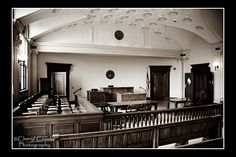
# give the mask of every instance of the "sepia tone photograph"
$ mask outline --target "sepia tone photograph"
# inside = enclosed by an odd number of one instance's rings
[[[224,67],[225,63],[224,30],[224,8],[11,8],[11,36],[11,80],[12,84],[11,111],[11,148],[16,150],[59,149],[150,149],[159,150],[166,149],[170,150],[205,149],[212,150],[225,148],[225,138]]]

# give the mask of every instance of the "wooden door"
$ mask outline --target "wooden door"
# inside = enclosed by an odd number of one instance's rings
[[[151,99],[156,100],[163,100],[167,98],[169,98],[169,78],[170,66],[150,66],[150,72],[151,76],[150,83],[151,95]]]
[[[213,74],[210,70],[209,63],[205,63],[201,64],[195,64],[191,65],[192,67],[191,71],[193,78],[193,98],[192,100],[193,104],[200,105],[205,104],[209,104],[213,103]]]
[[[195,83],[196,81],[195,88],[195,97],[194,102],[197,104],[206,104],[213,103],[213,93],[212,76],[213,76],[211,72],[207,72],[209,73],[197,73],[195,77]]]
[[[63,96],[64,95],[66,94],[67,99],[70,100],[69,95],[70,95],[69,90],[70,85],[69,80],[70,66],[73,64],[57,63],[50,63],[46,62],[47,68],[47,77],[49,81],[49,87],[48,87],[50,90],[49,97],[53,96],[52,95],[51,90],[55,90],[53,88],[53,86],[56,86],[56,91],[60,91],[60,94],[61,92]],[[64,72],[65,74],[59,76],[53,79],[60,80],[59,82],[62,82],[63,80],[63,87],[59,86],[55,84],[53,85],[52,73],[56,73],[54,72]]]
[[[67,95],[66,90],[66,72],[52,72],[51,75],[51,83],[52,87],[54,90],[54,95],[58,94],[64,96],[66,96]]]
[[[193,100],[193,77],[192,73],[185,73],[185,97],[191,100]]]

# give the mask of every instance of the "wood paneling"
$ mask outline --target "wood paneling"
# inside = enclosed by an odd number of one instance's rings
[[[104,106],[106,103],[106,97],[107,93],[102,91],[93,91],[89,90],[88,92],[87,90],[87,100],[89,101],[96,106]]]
[[[159,145],[163,145],[167,144],[174,143],[177,141],[183,141],[200,137],[210,136],[213,137],[217,137],[218,128],[220,125],[222,117],[221,116],[217,116],[215,117],[205,118],[203,119],[193,120],[185,122],[179,122],[172,124],[166,124],[160,125],[158,126],[159,136],[157,137],[159,141]]]
[[[102,87],[102,90],[105,92],[107,92],[107,100],[106,100],[107,102],[112,101],[117,101],[117,93],[133,93],[134,91],[134,87]]]
[[[82,122],[81,124],[80,122],[80,132],[89,132],[96,131],[100,130],[100,122],[85,122],[87,123]]]
[[[65,147],[70,147],[75,146],[78,148],[127,148],[131,147],[133,148],[137,147],[142,148],[148,147],[149,148],[172,143],[177,143],[181,141],[196,138],[208,136],[210,135],[211,138],[215,138],[222,137],[221,129],[222,129],[221,122],[222,124],[222,115],[218,115],[218,116],[206,118],[201,118],[201,119],[178,122],[145,127],[128,129],[116,130],[112,130],[96,132],[84,133],[61,135],[54,135],[55,141],[55,146],[64,148]],[[202,126],[198,124],[207,124]]]
[[[50,135],[48,133],[48,128],[46,124],[44,125],[34,125],[24,126],[23,128],[23,132],[25,137],[41,136],[46,136]]]
[[[118,102],[123,101],[131,101],[142,100],[146,100],[146,93],[126,93],[120,94],[122,93],[117,93],[117,100]]]
[[[52,124],[52,133],[55,134],[61,134],[72,133],[76,132],[75,124],[73,123],[61,123],[59,124]]]
[[[104,129],[102,128],[103,122],[103,112],[102,112],[84,98],[78,97],[79,105],[80,103],[80,108],[82,108],[87,112],[81,113],[79,112],[67,114],[45,115],[23,116],[17,116],[13,117],[13,136],[17,138],[18,137],[22,136],[27,137],[32,137],[45,136],[49,138],[54,134],[66,134],[84,132],[95,131],[99,131]],[[14,141],[14,146],[19,146],[18,141]],[[68,145],[72,145],[70,141]]]

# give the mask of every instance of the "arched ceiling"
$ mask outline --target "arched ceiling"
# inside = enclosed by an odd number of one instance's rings
[[[167,42],[170,40],[174,41],[179,47],[181,49],[185,49],[189,46],[185,43],[189,43],[193,35],[198,35],[210,44],[221,42],[223,39],[223,9],[204,9],[184,8],[186,9],[178,8],[128,8],[69,8],[51,8],[46,9],[34,8],[31,9],[27,8],[17,8],[13,10],[13,18],[20,21],[24,25],[29,25],[29,38],[35,41],[36,40],[46,35],[46,34],[58,32],[72,27],[85,26],[97,26],[102,25],[121,26],[131,28],[139,29],[143,31],[148,31],[149,33],[162,38]],[[181,32],[192,32],[184,34],[194,34],[192,35],[181,36]]]

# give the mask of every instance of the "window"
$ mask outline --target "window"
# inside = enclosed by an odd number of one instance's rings
[[[20,91],[27,90],[27,67],[25,63],[25,61],[23,61],[19,60],[20,70],[20,75],[19,73],[20,79]]]
[[[20,38],[20,39],[22,42],[19,47],[19,58],[18,62],[19,66],[19,77],[20,91],[24,91],[28,89],[28,66],[27,68],[28,55],[27,42],[25,38],[22,34],[19,34]]]

